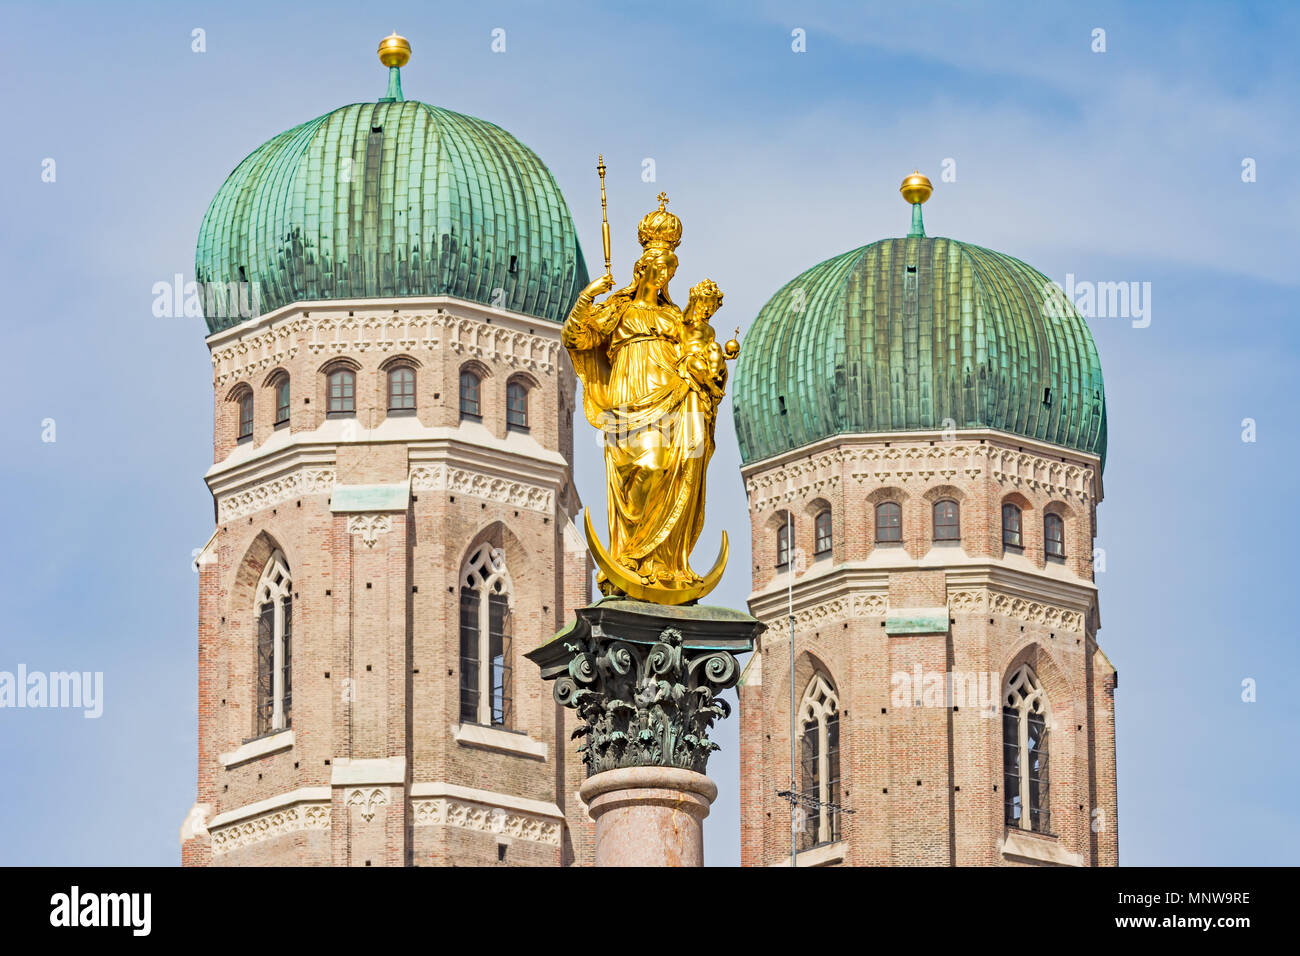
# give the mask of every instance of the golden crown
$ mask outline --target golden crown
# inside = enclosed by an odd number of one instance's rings
[[[662,191],[658,196],[659,208],[643,216],[638,226],[637,237],[644,250],[656,249],[673,250],[680,243],[682,235],[682,224],[680,219],[665,208],[669,198]]]

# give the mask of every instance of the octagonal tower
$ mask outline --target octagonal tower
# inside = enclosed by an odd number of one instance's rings
[[[403,98],[399,76],[411,48],[396,35],[379,46],[390,84],[379,101],[348,105],[275,136],[240,163],[212,200],[200,230],[195,262],[210,333],[214,391],[214,463],[207,473],[217,527],[200,556],[198,799],[181,832],[186,864],[481,865],[562,864],[584,859],[591,825],[574,803],[583,772],[568,744],[569,720],[520,661],[589,599],[589,560],[571,519],[580,506],[571,471],[575,377],[559,338],[561,321],[588,277],[569,213],[550,171],[524,144],[488,122]]]
[[[769,625],[742,681],[742,860],[747,865],[789,864],[793,841],[799,865],[1116,864],[1117,848],[1113,693],[1117,674],[1096,642],[1100,621],[1092,560],[1107,431],[1101,368],[1087,324],[1044,275],[1010,256],[951,239],[927,237],[920,212],[931,183],[917,172],[901,188],[914,210],[909,236],[879,241],[818,264],[785,285],[762,309],[748,333],[737,376],[734,409],[752,525],[753,571],[752,612]],[[793,708],[791,698],[791,617],[794,631]]]

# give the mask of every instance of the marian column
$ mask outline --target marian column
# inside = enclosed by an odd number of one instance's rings
[[[600,571],[601,600],[577,612],[576,620],[528,657],[540,666],[559,703],[575,709],[584,723],[576,732],[589,777],[579,792],[596,824],[596,866],[702,866],[702,823],[718,790],[705,773],[708,755],[717,748],[707,731],[730,711],[719,695],[739,680],[737,654],[749,652],[764,625],[743,612],[696,603],[719,583],[728,556],[726,533],[713,568],[701,577],[690,568],[689,558],[703,528],[706,470],[713,451],[717,408],[725,390],[728,362],[741,348],[735,338],[721,346],[708,319],[722,306],[722,291],[708,278],[692,288],[684,311],[673,303],[667,288],[676,271],[682,224],[661,192],[658,207],[640,220],[637,237],[642,247],[629,284],[597,304],[594,299],[615,286],[609,267],[609,229],[604,223],[606,272],[583,289],[561,333],[583,386],[584,412],[604,436],[610,546],[605,548],[586,515],[586,540]]]

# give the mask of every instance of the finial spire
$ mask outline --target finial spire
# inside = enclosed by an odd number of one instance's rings
[[[900,192],[905,200],[912,205],[912,224],[908,237],[925,237],[921,207],[930,197],[933,191],[933,187],[930,180],[916,169],[913,173],[905,178],[900,187]]]
[[[378,55],[381,63],[389,68],[389,80],[387,93],[379,102],[402,102],[404,98],[401,87],[400,76],[400,68],[409,61],[411,54],[411,47],[407,39],[394,33],[380,41]]]
[[[666,210],[666,204],[670,201],[665,191],[661,191],[657,197],[659,204],[659,210],[662,211]]]

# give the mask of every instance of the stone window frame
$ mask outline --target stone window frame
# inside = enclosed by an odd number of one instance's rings
[[[292,576],[283,552],[276,548],[264,566],[255,588],[253,605],[255,644],[254,739],[277,733],[290,728],[292,703]]]
[[[526,433],[530,432],[530,395],[536,383],[523,374],[516,374],[507,379],[506,392],[506,430]],[[517,409],[515,400],[516,396],[521,400]]]
[[[240,383],[228,393],[227,400],[232,403],[234,410],[234,428],[236,444],[244,444],[252,442],[254,434],[254,410],[254,394],[251,386],[246,383]]]
[[[291,414],[292,386],[290,374],[286,369],[278,368],[270,373],[265,380],[265,387],[270,393],[272,401],[272,428],[278,428],[289,425]]]
[[[351,418],[357,416],[358,399],[360,395],[358,380],[361,369],[359,364],[353,360],[342,358],[331,361],[320,368],[323,394],[323,406],[327,418]],[[343,383],[343,376],[349,376],[351,384],[351,406],[335,408],[334,389],[336,377]],[[343,400],[347,397],[340,388],[340,404],[344,404]]]
[[[830,505],[825,505],[817,510],[813,520],[813,529],[814,533],[813,546],[814,558],[830,556],[833,550],[833,512]]]
[[[458,416],[460,421],[483,422],[483,383],[488,373],[479,363],[468,362],[459,367],[458,380]],[[467,393],[467,386],[472,382],[472,396]]]
[[[1061,506],[1049,505],[1043,512],[1043,546],[1045,560],[1063,563],[1068,556],[1068,517]],[[1049,531],[1050,525],[1056,525],[1059,529],[1059,537],[1054,537]],[[1059,541],[1059,551],[1053,551],[1052,547],[1054,541]]]
[[[774,566],[778,571],[783,571],[789,568],[795,549],[795,526],[793,510],[783,509],[775,514],[769,522],[775,541]]]
[[[1002,692],[1004,820],[1006,827],[1050,835],[1050,734],[1051,720],[1047,696],[1036,673],[1028,663],[1022,663],[1004,683]],[[1035,760],[1034,765],[1026,756],[1032,749]]]
[[[800,770],[799,791],[805,797],[815,799],[817,808],[815,832],[805,821],[800,841],[802,845],[809,834],[816,834],[810,841],[798,848],[802,851],[837,842],[842,838],[839,806],[839,792],[842,781],[840,754],[842,737],[840,727],[841,704],[834,682],[828,673],[817,669],[806,686],[797,712],[800,731]],[[814,767],[818,778],[815,783],[808,779],[812,772]],[[815,785],[815,797],[810,790]]]
[[[381,364],[383,391],[382,397],[383,407],[388,417],[401,416],[413,416],[417,414],[419,406],[419,373],[420,363],[409,355],[398,355]],[[409,404],[394,405],[394,381],[403,373],[409,373]],[[408,396],[402,394],[403,399]],[[407,392],[403,387],[402,392]]]
[[[873,544],[878,545],[902,545],[904,541],[903,514],[903,503],[893,498],[888,498],[875,503],[872,511],[873,533]],[[893,530],[882,526],[882,516],[885,509],[896,510],[897,521],[896,530],[897,537],[882,537],[882,530]]]
[[[458,627],[461,671],[459,701],[460,722],[509,729],[514,723],[513,695],[512,622],[514,606],[514,588],[506,563],[504,549],[483,541],[471,553],[463,565],[460,576],[460,610]],[[494,635],[493,615],[499,608],[502,618]],[[500,641],[500,656],[493,655],[493,638]]]
[[[950,496],[945,496],[933,502],[931,507],[932,541],[936,543],[944,543],[961,542],[962,538],[961,527],[961,508],[960,503],[957,499]],[[940,507],[951,505],[953,522],[945,523],[942,527],[954,529],[955,533],[950,535],[940,536]]]
[[[1000,522],[1002,550],[1004,554],[1009,551],[1013,553],[1023,553],[1025,549],[1025,541],[1024,506],[1014,501],[1004,499],[1001,505],[1001,518]],[[1010,534],[1014,540],[1008,540]],[[1009,525],[1009,518],[1013,520]]]

